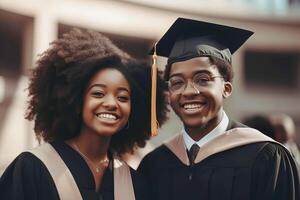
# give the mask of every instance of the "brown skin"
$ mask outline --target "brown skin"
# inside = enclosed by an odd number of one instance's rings
[[[93,173],[97,191],[100,190],[103,176],[108,166],[108,163],[102,164],[100,173],[95,173],[95,165],[99,166],[99,162],[107,157],[107,152],[109,147],[111,136],[127,125],[131,109],[130,90],[129,83],[122,74],[118,70],[111,68],[106,68],[97,72],[91,79],[88,85],[84,96],[82,112],[83,124],[79,136],[66,142],[77,151],[76,145],[83,154],[89,158],[89,160],[83,157],[86,161],[92,172]]]
[[[182,121],[187,132],[195,141],[199,140],[216,127],[220,122],[222,118],[222,111],[223,99],[229,97],[232,92],[232,84],[229,82],[225,82],[223,78],[216,78],[209,82],[208,85],[199,89],[200,95],[191,83],[191,81],[194,75],[200,73],[206,73],[212,76],[220,76],[220,74],[217,67],[211,64],[208,57],[197,57],[192,59],[172,64],[170,72],[170,78],[174,76],[180,76],[189,81],[188,82],[187,86],[182,93],[177,94],[170,92],[169,97],[170,105]],[[188,104],[190,106],[195,106],[198,108],[187,108]]]

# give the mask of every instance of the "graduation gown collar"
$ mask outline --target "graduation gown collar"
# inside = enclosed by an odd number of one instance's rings
[[[123,161],[118,157],[114,156],[114,164],[113,162],[114,171],[113,176],[114,174],[114,198],[117,200],[135,200],[134,188],[133,187],[132,179],[129,166]]]
[[[228,130],[223,134],[220,135],[214,139],[203,145],[198,153],[194,162],[197,163],[214,154],[241,146],[253,143],[262,142],[273,142],[277,143],[272,139],[255,129],[246,127],[238,127],[240,128],[235,128]],[[172,139],[165,143],[166,147],[172,151],[178,158],[182,163],[188,166],[190,164],[182,134],[178,134]]]
[[[43,143],[43,144],[29,151],[37,157],[44,163],[52,177],[57,188],[60,199],[76,199],[80,200],[82,197],[72,174],[67,166],[64,161],[54,147],[48,143]],[[129,166],[117,156],[113,156],[113,172],[114,194],[114,200],[135,200],[134,190]]]

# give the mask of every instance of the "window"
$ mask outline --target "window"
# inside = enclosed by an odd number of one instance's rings
[[[291,89],[295,89],[299,88],[299,79],[298,75],[300,71],[300,52],[282,52],[260,51],[251,51],[247,50],[245,54],[245,66],[244,75],[247,86],[255,85],[256,86],[279,87],[287,88]]]

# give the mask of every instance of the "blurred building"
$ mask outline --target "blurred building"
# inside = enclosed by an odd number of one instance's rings
[[[178,0],[73,0],[0,0],[0,172],[18,153],[36,145],[32,128],[32,124],[24,120],[24,116],[26,105],[26,97],[27,75],[37,59],[37,55],[45,50],[50,42],[73,27],[96,30],[105,34],[123,49],[139,58],[148,59],[147,53],[156,40],[160,38],[178,16],[241,27],[253,30],[256,34],[234,55],[233,64],[235,73],[233,94],[225,104],[225,109],[232,118],[239,120],[256,113],[286,113],[294,119],[297,126],[298,144],[300,144],[300,50],[300,0],[188,0],[184,1]],[[159,145],[164,140],[181,130],[181,125],[174,113],[170,113],[170,121],[162,127],[160,135],[150,140],[153,146]],[[162,58],[158,61],[162,69],[165,64],[166,60]]]

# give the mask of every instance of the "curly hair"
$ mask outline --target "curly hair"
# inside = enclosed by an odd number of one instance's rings
[[[233,68],[232,68],[231,64],[219,58],[211,56],[208,56],[209,60],[212,65],[216,65],[218,69],[218,70],[226,82],[227,81],[232,82],[234,74],[233,72]],[[165,68],[164,76],[164,80],[168,81],[170,74],[172,64],[167,64]]]
[[[81,114],[83,103],[83,95],[89,81],[96,72],[109,66],[117,69],[124,75],[133,91],[132,98],[132,108],[129,120],[130,127],[121,131],[112,137],[110,148],[111,152],[121,153],[132,150],[135,144],[139,146],[143,146],[150,135],[148,128],[148,115],[144,115],[148,110],[147,96],[137,94],[138,89],[136,86],[142,87],[152,83],[147,81],[143,83],[135,82],[135,77],[130,74],[132,70],[137,68],[137,61],[133,62],[131,57],[116,46],[106,37],[99,33],[92,31],[85,31],[77,29],[73,29],[58,39],[51,43],[50,47],[42,54],[37,62],[37,67],[33,69],[28,89],[29,91],[29,98],[26,116],[26,119],[34,121],[34,130],[38,139],[50,142],[57,140],[66,140],[78,136],[83,122]],[[165,115],[163,106],[158,106],[158,109],[161,122],[165,119]],[[158,99],[164,97],[158,94]],[[139,73],[140,76],[148,73]],[[145,112],[140,111],[145,110]]]
[[[111,146],[117,150],[117,152],[131,151],[135,145],[141,147],[145,147],[145,141],[150,138],[151,134],[151,66],[147,63],[145,61],[141,62],[136,60],[131,60],[127,65],[127,72],[129,75],[127,79],[131,88],[131,111],[129,119],[129,128],[121,130],[120,132],[112,136]],[[165,89],[165,83],[161,76],[163,72],[159,72],[157,80],[157,88],[156,107],[157,119],[160,126],[165,122],[167,118],[167,114],[168,110],[164,93]],[[127,147],[124,146],[124,150],[121,144],[125,140],[127,144]],[[123,74],[127,74],[124,71]]]

